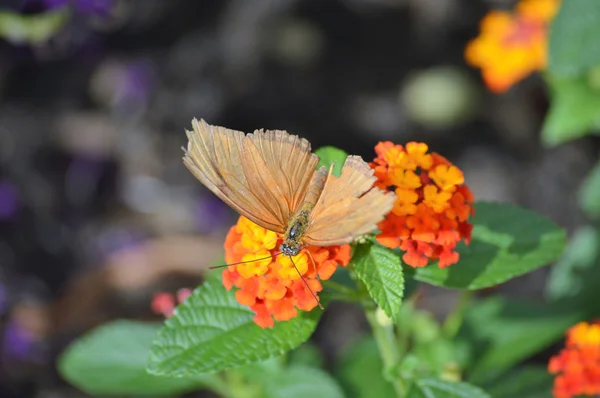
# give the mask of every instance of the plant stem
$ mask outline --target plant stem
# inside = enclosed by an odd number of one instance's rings
[[[226,379],[225,374],[221,373],[222,374],[215,374],[203,381],[200,386],[204,388],[207,388],[216,393],[220,396],[226,398],[232,397],[234,396],[229,387]]]
[[[345,294],[335,293],[327,296],[327,298],[331,301],[337,300],[338,301],[354,303],[360,303],[361,299],[357,297],[356,298],[356,293],[353,297]]]
[[[442,331],[445,336],[450,339],[454,338],[458,332],[463,322],[466,310],[470,304],[474,295],[473,291],[466,290],[461,292],[457,305],[451,313],[445,319],[442,327]]]
[[[334,281],[330,280],[324,280],[320,282],[322,283],[322,285],[343,294],[349,294],[356,295],[356,291],[353,289],[349,287]]]
[[[257,385],[255,385],[246,381],[243,376],[234,370],[230,370],[223,373],[224,388],[219,391],[217,390],[213,390],[224,398],[259,398],[260,390]]]
[[[394,324],[390,319],[389,322],[377,319],[377,309],[365,309],[367,319],[370,325],[384,364],[385,377],[389,375],[392,368],[399,363],[402,354],[396,340],[394,333]],[[402,398],[406,396],[406,386],[403,380],[394,374],[391,382],[396,392],[398,398]]]

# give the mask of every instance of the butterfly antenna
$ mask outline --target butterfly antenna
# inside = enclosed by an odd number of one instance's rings
[[[276,253],[278,254],[274,254],[267,257],[259,258],[251,260],[242,261],[234,263],[214,266],[210,266],[209,269],[214,269],[223,268],[240,264],[248,263],[265,260],[265,259],[269,259],[273,257],[275,257],[281,254],[282,253]]]
[[[281,252],[269,256],[252,260],[242,261],[234,263],[214,266],[210,266],[209,269],[215,269],[224,268],[240,264],[253,262],[257,261],[261,261],[272,257],[275,257],[281,254]],[[274,241],[270,241],[269,244],[272,242]],[[264,245],[267,246],[269,245]]]
[[[315,293],[313,291],[308,284],[306,280],[300,272],[298,268],[296,266],[291,256],[289,256],[290,259],[294,267],[298,273],[300,277],[306,286],[317,303],[320,309],[324,309]]]

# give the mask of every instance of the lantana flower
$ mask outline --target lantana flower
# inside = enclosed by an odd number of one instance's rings
[[[249,306],[256,314],[253,321],[262,328],[272,327],[275,321],[287,321],[298,315],[298,310],[309,311],[318,305],[316,294],[322,290],[321,280],[328,280],[339,266],[346,266],[350,260],[351,249],[349,245],[324,247],[306,246],[298,255],[291,258],[279,254],[279,247],[283,241],[282,236],[259,226],[244,217],[240,217],[237,223],[230,229],[225,242],[225,259],[227,264],[245,263],[229,266],[222,273],[224,287],[229,290],[236,286],[236,299],[240,304]]]
[[[376,185],[383,189],[394,190],[397,196],[393,209],[379,225],[380,233],[375,237],[379,243],[390,248],[399,248],[405,252],[402,258],[405,263],[413,267],[423,267],[433,260],[437,260],[441,269],[459,261],[459,255],[455,250],[457,243],[463,239],[468,245],[471,237],[472,225],[468,223],[469,217],[474,214],[472,193],[464,182],[463,172],[445,158],[436,153],[429,153],[425,143],[409,142],[404,147],[390,142],[380,142],[375,149],[377,156],[371,164],[377,178]]]
[[[553,374],[557,374],[554,383],[553,394],[555,398],[569,398],[577,396],[600,396],[600,322],[593,323],[581,322],[570,328],[567,332],[566,347],[557,355],[551,358],[548,365],[548,371]]]
[[[471,41],[467,46],[465,52],[466,61],[471,65],[481,69],[484,81],[490,90],[497,93],[505,92],[514,84],[536,71],[544,70],[547,64],[548,26],[556,14],[560,5],[560,0],[521,0],[513,12],[495,10],[488,13],[481,21],[479,36]]]

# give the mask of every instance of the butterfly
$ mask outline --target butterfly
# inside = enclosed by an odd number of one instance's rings
[[[280,253],[290,257],[298,254],[305,245],[334,246],[352,242],[359,236],[373,231],[393,206],[396,197],[393,192],[385,192],[373,186],[375,179],[372,168],[359,156],[348,156],[338,178],[333,173],[333,166],[317,168],[319,157],[311,152],[311,145],[307,140],[280,130],[259,130],[246,135],[242,132],[208,124],[203,120],[193,119],[191,131],[186,130],[188,145],[183,158],[184,164],[200,182],[233,209],[259,226],[283,235],[283,242],[280,246]]]

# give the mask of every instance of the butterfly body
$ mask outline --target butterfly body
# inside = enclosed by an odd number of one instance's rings
[[[286,231],[283,236],[283,242],[279,250],[285,255],[290,256],[294,256],[299,253],[303,245],[303,239],[311,219],[311,214],[324,188],[328,175],[324,166],[316,172],[316,173],[304,199],[301,209],[291,218]]]
[[[306,209],[303,209],[295,216],[291,220],[288,228],[283,237],[283,242],[280,246],[280,250],[284,255],[291,256],[295,256],[299,253],[303,246],[302,240],[303,238],[309,223],[310,211]]]

